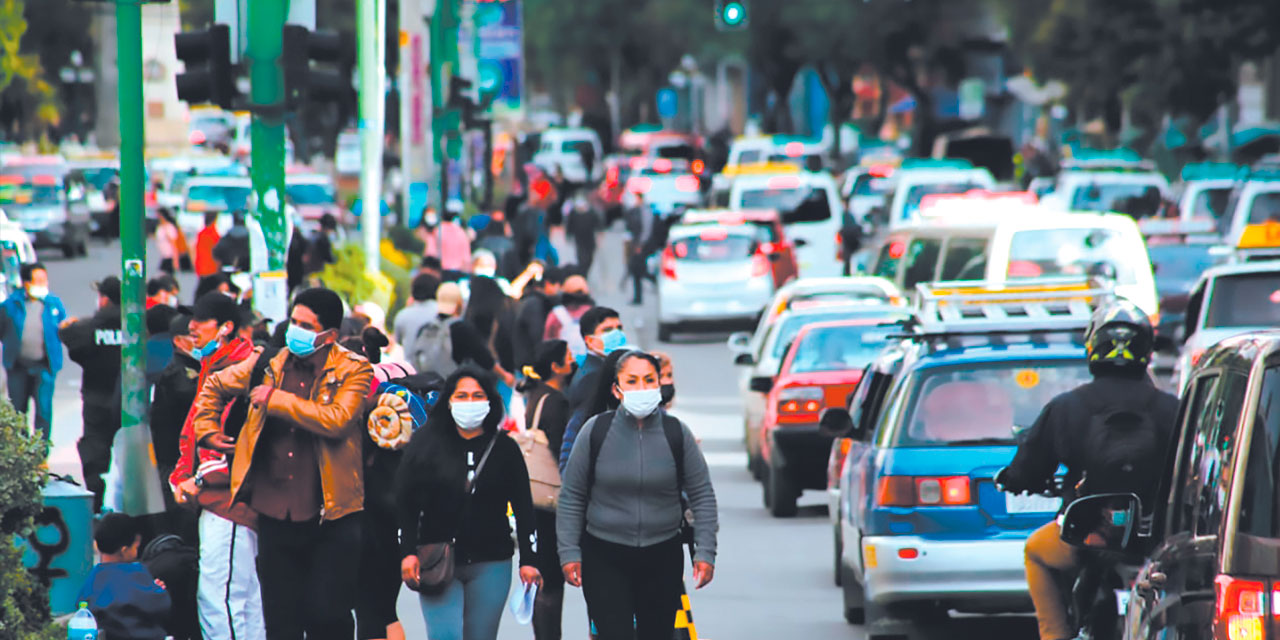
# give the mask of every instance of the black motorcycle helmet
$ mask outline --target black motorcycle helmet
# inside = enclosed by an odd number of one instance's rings
[[[1085,346],[1091,371],[1097,366],[1144,370],[1150,362],[1154,347],[1154,331],[1148,315],[1130,301],[1120,298],[1101,306],[1095,311],[1085,333]]]

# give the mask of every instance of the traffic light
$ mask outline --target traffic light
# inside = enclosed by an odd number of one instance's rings
[[[351,78],[355,62],[354,48],[348,34],[332,31],[322,31],[312,32],[300,25],[285,25],[283,35],[281,63],[285,81],[285,108],[292,111],[297,109],[307,102],[333,102],[342,107],[354,107],[354,91]]]
[[[175,77],[178,99],[189,104],[211,103],[228,110],[232,110],[236,94],[230,54],[230,30],[227,25],[215,24],[204,30],[177,33],[174,37],[176,57],[185,64],[185,71]]]
[[[723,31],[729,31],[745,29],[748,23],[748,12],[746,0],[715,0],[715,16],[717,29]]]

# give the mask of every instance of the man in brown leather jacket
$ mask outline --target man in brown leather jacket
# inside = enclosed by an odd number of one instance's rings
[[[354,633],[351,611],[355,602],[363,504],[362,434],[360,420],[374,372],[366,359],[335,344],[344,305],[336,292],[317,287],[297,294],[286,335],[287,349],[274,356],[265,371],[262,384],[248,390],[255,357],[211,376],[196,399],[195,436],[204,445],[234,453],[231,468],[232,500],[245,503],[259,514],[259,571],[267,636],[274,640],[351,638]],[[249,391],[251,403],[242,431],[236,439],[220,431],[217,418],[232,399]]]

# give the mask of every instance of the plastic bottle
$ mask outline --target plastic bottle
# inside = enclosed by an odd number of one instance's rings
[[[79,603],[78,611],[73,615],[68,624],[68,640],[97,640],[98,634],[98,627],[93,614],[89,611],[87,602]]]

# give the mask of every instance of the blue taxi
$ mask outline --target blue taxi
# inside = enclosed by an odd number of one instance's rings
[[[821,417],[825,432],[850,439],[838,482],[836,542],[845,619],[852,624],[867,624],[867,637],[902,634],[900,627],[923,619],[945,617],[950,610],[983,613],[1031,611],[1023,565],[1023,544],[1028,535],[1055,515],[1061,501],[1041,496],[1017,496],[999,492],[991,478],[1013,458],[1019,433],[1030,426],[1050,399],[1089,380],[1082,339],[1093,304],[1111,293],[1083,281],[1079,287],[1053,283],[1032,302],[1018,302],[1009,292],[991,292],[969,282],[968,292],[956,282],[920,286],[921,305],[896,344],[886,349],[867,369],[851,396],[849,409],[831,408]]]

